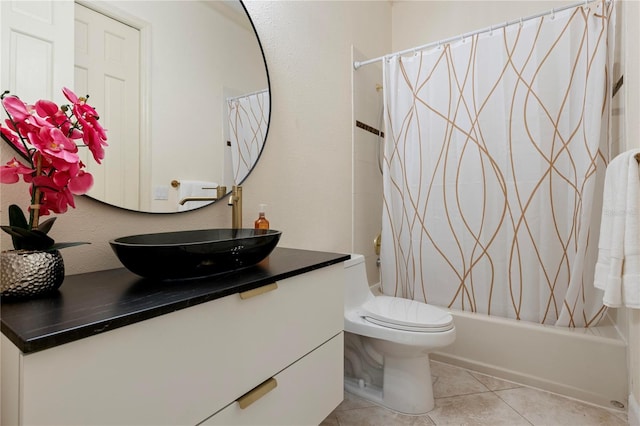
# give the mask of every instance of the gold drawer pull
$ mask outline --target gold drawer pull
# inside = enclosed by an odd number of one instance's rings
[[[275,378],[270,378],[242,396],[236,400],[242,410],[246,408],[264,396],[269,392],[277,387],[277,382]]]
[[[267,284],[267,285],[250,290],[242,292],[239,293],[241,299],[246,299],[263,294],[270,291],[278,289],[277,284],[278,283],[273,282],[275,283]]]

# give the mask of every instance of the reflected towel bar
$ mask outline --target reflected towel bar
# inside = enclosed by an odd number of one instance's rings
[[[214,189],[223,188],[225,193],[226,193],[226,186],[222,186],[218,185],[219,186],[207,187],[202,187],[201,189],[205,190],[210,189]],[[176,180],[172,180],[171,182],[171,186],[174,188],[178,188],[180,185],[180,181]]]

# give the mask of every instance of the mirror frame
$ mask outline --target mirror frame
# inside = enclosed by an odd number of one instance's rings
[[[271,87],[269,71],[263,46],[253,21],[245,5],[243,0],[236,0],[240,3],[245,14],[248,19],[261,52],[267,81],[267,87],[269,94],[269,110],[267,126],[262,147],[258,156],[246,175],[237,185],[242,185],[253,171],[262,156],[266,142],[268,137],[271,124],[271,118],[273,101],[273,97]],[[230,195],[233,188],[227,188],[227,192],[224,196],[205,205],[191,209],[182,211],[164,212],[159,212],[136,210],[111,204],[105,201],[92,197],[86,193],[81,196],[88,198],[106,206],[137,213],[156,215],[165,215],[179,213],[185,213],[202,209],[208,207]],[[1,133],[0,136],[22,159],[28,160],[28,157],[16,147]]]

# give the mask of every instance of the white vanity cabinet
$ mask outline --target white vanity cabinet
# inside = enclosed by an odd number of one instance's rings
[[[3,425],[119,425],[274,424],[317,425],[341,402],[343,393],[343,266],[341,262],[278,281],[273,285],[227,296],[33,353],[22,353],[3,333],[2,340],[2,402],[1,413]]]

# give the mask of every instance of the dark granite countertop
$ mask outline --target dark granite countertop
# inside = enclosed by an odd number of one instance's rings
[[[68,276],[58,291],[45,297],[22,301],[1,300],[1,331],[24,353],[40,351],[161,315],[243,291],[344,261],[350,255],[284,248],[276,248],[267,259],[255,266],[202,279],[177,281],[156,281],[142,278],[123,268]]]

